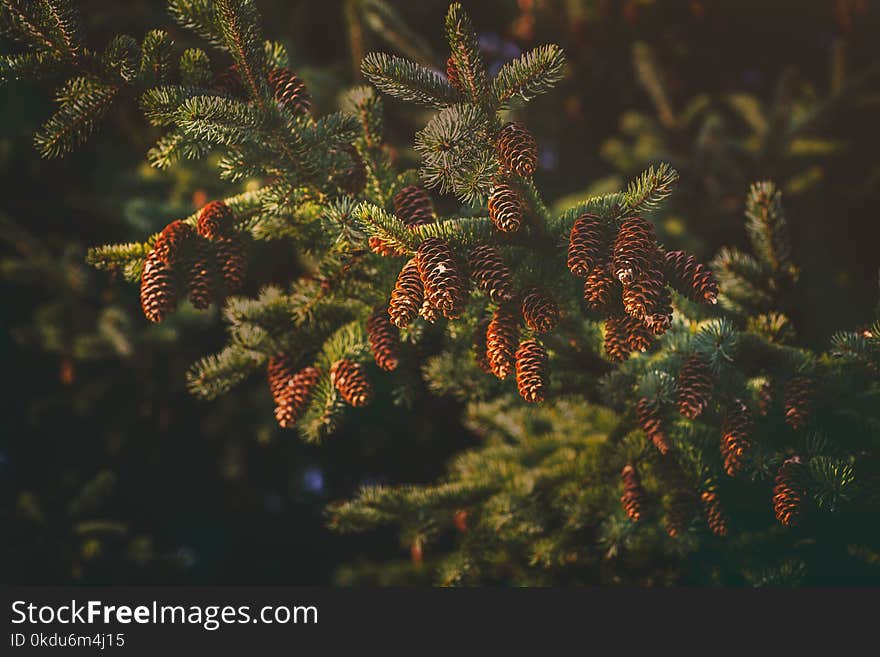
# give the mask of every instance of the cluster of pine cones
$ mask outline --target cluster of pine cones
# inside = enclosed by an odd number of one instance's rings
[[[142,309],[147,319],[153,322],[160,322],[176,309],[179,300],[188,297],[196,309],[205,309],[213,302],[220,302],[225,296],[237,292],[241,287],[247,270],[247,251],[244,241],[234,229],[235,216],[224,202],[215,201],[205,205],[199,215],[196,229],[182,220],[174,221],[162,230],[146,259],[142,273],[140,291]]]
[[[748,405],[740,399],[733,399],[723,411],[720,450],[725,473],[734,478],[743,471],[754,444],[754,417]],[[685,359],[678,376],[678,394],[676,402],[678,413],[689,419],[697,419],[710,404],[714,384],[709,365],[700,354],[691,354]],[[773,508],[778,521],[787,526],[795,524],[800,516],[805,495],[803,462],[796,456],[787,460],[778,470],[773,495]],[[783,408],[785,420],[793,430],[800,430],[805,426],[812,411],[814,388],[811,378],[800,376],[790,380],[784,385]],[[637,420],[641,428],[664,458],[669,458],[671,446],[664,428],[662,405],[657,401],[642,397],[636,406]],[[724,518],[717,493],[711,489],[700,494],[704,506],[711,504],[715,511],[706,517]],[[771,400],[769,386],[763,386],[760,392],[760,413],[764,415]],[[713,529],[716,534],[726,533],[726,522],[717,521],[718,527],[724,526],[724,531]],[[624,508],[633,502],[624,502]]]
[[[717,283],[711,271],[693,256],[682,251],[666,252],[658,245],[651,222],[639,216],[625,217],[618,227],[603,221],[593,214],[586,213],[577,218],[570,232],[567,265],[572,274],[584,280],[583,297],[589,307],[605,315],[605,350],[611,360],[620,361],[634,351],[644,351],[650,346],[653,336],[662,335],[669,327],[672,317],[671,297],[667,285],[696,302],[716,303],[718,291]]]

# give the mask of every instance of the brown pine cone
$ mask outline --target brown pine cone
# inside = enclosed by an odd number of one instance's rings
[[[474,358],[480,370],[487,374],[492,374],[492,370],[487,355],[487,332],[490,320],[487,318],[478,323],[473,336],[472,343]]]
[[[371,251],[384,257],[393,257],[405,255],[406,252],[390,244],[381,238],[376,236],[371,236],[368,240],[368,245]]]
[[[475,248],[470,252],[468,260],[471,276],[477,288],[486,293],[490,299],[496,302],[503,302],[510,301],[514,296],[512,278],[510,270],[495,247],[487,245],[482,245]]]
[[[419,310],[419,316],[423,318],[427,322],[431,324],[435,323],[443,316],[442,312],[433,306],[426,300],[425,300]]]
[[[502,232],[516,232],[522,224],[525,212],[525,203],[517,189],[508,183],[500,183],[495,186],[490,194],[487,205],[490,218],[496,228]]]
[[[407,185],[400,190],[393,196],[393,203],[396,216],[409,228],[413,228],[434,222],[435,216],[432,201],[427,191],[419,185]]]
[[[223,289],[226,294],[234,294],[242,288],[248,269],[248,255],[247,246],[243,238],[238,233],[234,233],[218,238],[213,242],[216,262],[223,285]]]
[[[752,436],[753,422],[750,410],[741,400],[735,399],[728,409],[723,422],[720,448],[724,463],[725,472],[732,477],[740,473],[745,465],[745,460],[752,447]]]
[[[710,269],[697,261],[695,257],[683,251],[666,252],[665,259],[665,272],[670,285],[676,290],[693,301],[713,304],[717,303],[718,285],[714,275]]]
[[[377,365],[385,371],[392,371],[396,369],[399,363],[400,344],[399,329],[391,323],[389,315],[384,307],[377,307],[368,319],[367,324],[368,339]]]
[[[497,155],[500,163],[505,170],[513,172],[520,176],[529,177],[533,175],[537,167],[538,161],[538,150],[537,143],[528,129],[520,123],[509,122],[502,127],[498,135],[496,146]]]
[[[709,366],[699,354],[690,354],[683,364],[678,377],[678,406],[680,414],[690,419],[696,419],[708,405],[710,401],[713,387],[713,383]]]
[[[292,428],[304,413],[312,393],[320,377],[320,371],[313,367],[306,367],[289,378],[287,383],[280,392],[276,400],[275,416],[280,428]]]
[[[447,242],[438,238],[427,238],[419,245],[416,258],[426,300],[434,307],[442,311],[453,311],[460,308],[466,292],[466,284],[462,279],[452,250]]]
[[[647,271],[644,278],[634,280],[623,285],[622,300],[625,312],[635,318],[644,321],[646,325],[654,330],[654,324],[658,325],[660,333],[664,332],[671,322],[672,309],[669,295],[662,272],[655,270]]]
[[[181,220],[176,220],[167,225],[161,232],[154,243],[152,250],[156,257],[172,269],[185,258],[195,234],[192,226]]]
[[[607,261],[608,253],[607,230],[597,216],[589,213],[585,213],[577,218],[570,232],[567,261],[567,266],[576,277],[587,277],[594,268],[598,269]]]
[[[659,452],[664,455],[668,453],[670,449],[670,443],[665,431],[664,432],[661,408],[659,404],[646,398],[641,398],[637,404],[636,408],[637,418],[639,425],[645,434],[652,442]]]
[[[349,144],[343,149],[349,156],[351,160],[351,165],[336,176],[336,183],[342,191],[352,196],[356,196],[364,190],[367,180],[367,174],[366,165],[362,157],[358,151],[354,146]]]
[[[714,535],[721,537],[726,536],[728,532],[728,527],[729,523],[728,518],[720,502],[719,495],[713,490],[706,490],[701,493],[701,499],[708,526]]]
[[[672,492],[669,498],[666,510],[665,527],[668,535],[673,538],[683,534],[692,520],[695,511],[694,506],[695,501],[694,496],[690,491],[685,488],[676,488]]]
[[[245,99],[248,95],[237,66],[233,64],[225,69],[216,76],[212,84],[214,90],[232,97],[240,99]]]
[[[235,220],[234,215],[228,205],[222,201],[211,201],[202,208],[199,214],[197,225],[197,230],[198,234],[208,239],[213,240],[227,233],[231,228]]]
[[[627,358],[631,351],[629,344],[626,321],[627,315],[613,314],[605,318],[604,327],[604,347],[606,354],[611,361],[616,362],[622,361]]]
[[[805,483],[805,467],[799,456],[793,456],[785,461],[780,467],[776,474],[773,492],[773,505],[775,516],[780,523],[786,526],[796,525],[802,514],[804,499],[807,494]]]
[[[638,522],[642,516],[646,498],[646,494],[641,484],[640,478],[636,469],[630,462],[623,469],[621,475],[623,483],[624,492],[620,499],[623,508],[629,518],[634,522]]]
[[[487,350],[487,357],[492,373],[500,379],[505,379],[514,367],[514,360],[519,330],[519,312],[514,304],[503,304],[497,308],[487,328],[486,340]]]
[[[641,321],[628,315],[623,315],[621,319],[621,327],[626,337],[626,341],[629,351],[634,352],[644,352],[648,350],[653,343],[652,334],[649,328]]]
[[[330,373],[331,381],[338,391],[345,402],[354,407],[363,407],[371,402],[373,390],[365,369],[359,363],[346,359],[342,359],[333,364]]]
[[[814,400],[814,386],[812,380],[807,377],[797,377],[789,380],[785,387],[783,397],[785,420],[791,428],[797,431],[805,427],[811,413]]]
[[[287,387],[294,373],[294,363],[288,355],[282,352],[280,352],[269,358],[266,372],[267,380],[273,399],[277,404],[281,398],[283,392]]]
[[[141,279],[140,294],[142,309],[146,318],[152,322],[160,322],[176,308],[178,295],[176,282],[173,270],[153,251],[146,257]]]
[[[546,388],[548,383],[548,356],[542,344],[536,340],[527,340],[521,343],[515,355],[516,377],[518,390],[522,398],[527,402],[532,403],[544,401]]]
[[[393,324],[400,328],[406,328],[418,315],[423,303],[423,288],[417,265],[416,258],[410,258],[401,270],[396,281],[389,304],[388,312]]]
[[[190,301],[196,309],[202,310],[208,308],[213,300],[217,297],[217,266],[214,250],[211,243],[203,237],[198,235],[193,238],[188,256],[188,264],[186,276],[186,282]]]
[[[551,295],[541,288],[531,288],[524,294],[522,302],[522,313],[526,324],[534,333],[545,334],[553,330],[558,324],[560,317],[560,311],[556,302]]]
[[[587,275],[584,284],[584,299],[591,310],[608,312],[614,310],[619,304],[622,292],[620,284],[613,275],[610,264],[601,264],[593,268]]]
[[[293,113],[304,115],[309,113],[311,106],[311,98],[304,82],[301,78],[285,67],[271,70],[268,76],[269,85],[273,92],[276,102]]]
[[[462,534],[468,532],[468,511],[464,509],[457,509],[453,516],[453,523],[456,529]]]
[[[614,243],[612,259],[612,264],[615,277],[625,285],[637,280],[645,278],[649,272],[657,269],[659,255],[653,225],[642,217],[634,216],[623,220]]]
[[[447,78],[451,86],[461,93],[464,93],[464,88],[462,84],[453,58],[451,56],[447,59],[446,70]]]

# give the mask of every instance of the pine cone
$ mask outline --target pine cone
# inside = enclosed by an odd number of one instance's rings
[[[179,264],[186,256],[195,234],[193,227],[181,220],[176,220],[166,226],[161,232],[153,245],[152,252],[165,264],[172,268]]]
[[[447,78],[451,86],[461,93],[464,93],[464,88],[462,84],[453,58],[451,56],[447,59],[446,70]]]
[[[697,354],[690,354],[683,364],[678,377],[678,406],[680,414],[690,419],[696,419],[708,405],[711,398],[713,383],[709,367],[705,360]]]
[[[391,295],[388,311],[393,324],[400,328],[408,326],[418,315],[423,303],[423,288],[417,265],[416,258],[409,259],[401,270],[396,281],[395,287]]]
[[[235,220],[234,215],[228,205],[222,201],[212,201],[205,205],[200,211],[197,224],[197,230],[198,234],[210,240],[214,240],[228,233],[232,226]]]
[[[724,462],[725,472],[732,477],[740,473],[745,465],[745,459],[752,446],[752,436],[753,422],[750,410],[741,400],[735,399],[726,414],[722,426],[722,432],[720,449]]]
[[[222,280],[224,292],[228,294],[234,294],[242,288],[248,270],[248,255],[247,246],[243,238],[237,232],[229,235],[217,238],[213,243],[215,251],[215,260]]]
[[[486,293],[490,299],[496,302],[503,302],[510,301],[514,296],[512,277],[509,269],[496,248],[488,245],[483,245],[475,248],[470,252],[468,260],[471,276],[477,288]]]
[[[490,321],[488,318],[479,322],[474,332],[472,343],[474,358],[480,370],[487,374],[492,374],[492,370],[487,355],[487,332]]]
[[[545,334],[553,330],[558,324],[560,317],[560,311],[554,299],[544,290],[537,288],[532,288],[525,293],[522,302],[522,311],[526,325],[533,331],[539,334]]]
[[[513,368],[519,330],[519,315],[518,310],[514,304],[503,304],[497,308],[488,326],[486,335],[487,357],[492,373],[500,379],[505,379]]]
[[[684,488],[676,488],[671,493],[666,510],[665,527],[668,535],[673,538],[684,533],[693,518],[694,512],[694,497],[691,492]]]
[[[294,364],[288,355],[282,352],[280,352],[269,358],[266,372],[267,380],[273,399],[277,404],[281,398],[282,393],[287,387],[294,373]]]
[[[454,311],[460,307],[466,293],[466,286],[460,275],[454,254],[447,242],[437,238],[427,238],[419,246],[416,258],[426,300],[434,307],[442,311]]]
[[[693,301],[713,304],[717,303],[718,285],[713,273],[709,268],[698,262],[694,256],[682,251],[674,251],[665,254],[665,271],[670,285],[679,292]]]
[[[368,339],[377,365],[385,371],[392,371],[396,369],[399,363],[400,341],[398,328],[390,322],[390,318],[384,307],[378,307],[373,311],[367,322]]]
[[[320,371],[313,367],[306,367],[289,378],[287,383],[280,392],[276,400],[275,416],[280,428],[292,428],[302,416],[307,407],[308,402],[315,387],[320,377]]]
[[[628,316],[624,315],[610,315],[605,319],[604,326],[604,347],[606,354],[611,361],[616,362],[622,361],[627,358],[631,351],[628,339],[627,325],[626,324]]]
[[[361,193],[366,186],[367,176],[366,164],[358,151],[354,146],[349,144],[343,149],[349,156],[352,162],[350,166],[336,176],[336,183],[342,191],[350,195],[355,196]]]
[[[330,371],[330,379],[345,402],[354,407],[361,407],[369,404],[372,398],[372,386],[362,365],[356,362],[346,359],[335,362]]]
[[[146,318],[152,322],[162,322],[166,316],[176,308],[177,300],[177,290],[175,278],[172,268],[162,261],[153,250],[146,258],[142,274],[140,292],[142,309]]]
[[[620,499],[623,508],[627,515],[633,522],[637,522],[641,519],[646,498],[646,494],[641,484],[640,478],[636,469],[630,462],[623,469],[621,475],[623,482],[624,492]]]
[[[525,178],[533,175],[537,167],[538,161],[538,149],[536,141],[528,129],[520,123],[509,122],[502,127],[498,135],[496,148],[498,158],[503,168]]]
[[[514,232],[520,229],[525,212],[525,203],[516,188],[506,183],[500,183],[494,187],[489,197],[487,205],[490,218],[497,230],[504,232]]]
[[[186,281],[190,300],[194,307],[201,310],[208,308],[217,295],[217,268],[214,251],[211,242],[197,234],[193,239],[188,256],[189,260],[186,277]]]
[[[652,442],[659,452],[663,455],[667,454],[670,449],[670,444],[663,425],[661,408],[658,403],[652,401],[646,398],[641,398],[638,402],[636,408],[636,412],[639,425],[645,434]]]
[[[627,347],[630,352],[644,352],[648,350],[653,342],[651,331],[648,328],[644,323],[628,315],[623,315],[621,319],[621,327],[625,336]]]
[[[776,474],[773,492],[773,505],[775,516],[780,523],[786,526],[796,525],[803,511],[803,503],[807,493],[805,483],[805,467],[799,456],[793,456],[785,461],[780,467]]]
[[[659,254],[654,232],[653,225],[642,217],[635,216],[624,219],[620,227],[614,244],[612,262],[615,277],[625,285],[644,278],[652,271],[657,269]]]
[[[435,323],[443,316],[442,312],[433,306],[426,300],[425,300],[419,310],[419,316],[423,318],[427,322],[431,324]]]
[[[814,388],[812,380],[806,377],[795,377],[786,384],[783,397],[785,420],[791,428],[797,431],[805,426],[811,413],[814,399]]]
[[[665,281],[662,272],[655,270],[647,271],[644,278],[634,280],[623,285],[622,300],[625,312],[635,318],[644,321],[647,326],[660,333],[664,332],[671,322],[672,311],[670,297],[665,285]]]
[[[392,199],[396,216],[409,228],[432,223],[435,217],[432,201],[427,191],[419,185],[408,185],[397,192]]]
[[[468,531],[468,512],[464,509],[457,509],[453,516],[453,524],[458,531],[463,534]]]
[[[215,77],[212,85],[215,90],[219,92],[238,99],[243,99],[247,97],[247,91],[244,85],[237,66],[233,64],[225,69]]]
[[[605,227],[596,215],[585,213],[577,218],[571,230],[568,249],[567,266],[574,275],[582,278],[588,276],[594,268],[598,268],[606,262],[608,247]]]
[[[717,493],[713,490],[706,490],[701,493],[701,499],[708,526],[714,535],[721,537],[726,536],[728,532],[728,518],[724,511]]]
[[[521,343],[515,355],[516,374],[517,386],[521,397],[527,402],[532,403],[544,401],[546,388],[548,383],[548,356],[542,344],[536,340],[528,340]]]
[[[597,311],[611,311],[618,305],[622,292],[620,284],[613,275],[609,264],[601,264],[593,268],[587,275],[584,284],[584,299],[590,308]]]
[[[311,107],[311,97],[302,79],[285,67],[271,70],[268,76],[269,85],[273,92],[276,102],[295,114],[308,114]]]

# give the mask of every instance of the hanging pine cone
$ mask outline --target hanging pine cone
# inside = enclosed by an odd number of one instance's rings
[[[313,367],[307,367],[288,378],[287,383],[279,392],[276,401],[275,418],[281,428],[292,428],[302,416],[306,408],[312,393],[320,377],[320,371]]]
[[[721,537],[726,536],[728,532],[728,527],[729,523],[728,518],[723,509],[716,491],[710,489],[701,493],[701,499],[708,526],[714,535]]]
[[[522,398],[527,402],[532,403],[544,401],[548,375],[548,356],[542,344],[536,340],[527,340],[521,343],[515,355],[516,377],[518,390]]]
[[[503,304],[497,308],[488,326],[486,335],[487,357],[492,373],[500,379],[505,379],[514,367],[514,359],[519,329],[519,315],[518,310],[514,304]]]
[[[487,355],[487,332],[490,321],[488,318],[479,322],[474,332],[472,343],[473,352],[475,360],[480,370],[487,374],[492,374],[492,370]]]
[[[400,328],[406,328],[418,315],[423,303],[423,289],[416,258],[409,259],[399,273],[389,304],[388,312],[393,324]]]
[[[390,322],[390,318],[384,307],[378,307],[373,311],[367,322],[368,339],[377,365],[385,371],[392,371],[396,369],[399,363],[400,341],[398,328]]]
[[[785,420],[791,428],[797,431],[805,426],[812,410],[814,398],[813,381],[806,377],[795,377],[786,384],[783,397]]]
[[[722,432],[720,448],[724,463],[725,472],[732,477],[740,473],[745,465],[745,460],[752,447],[752,436],[753,422],[750,410],[741,400],[735,399],[728,409],[722,424]]]
[[[223,235],[227,234],[231,228],[235,220],[234,215],[228,205],[222,201],[211,201],[202,208],[199,214],[197,225],[197,230],[198,234],[210,240],[214,240]]]
[[[659,452],[664,455],[668,453],[670,449],[669,440],[663,427],[662,412],[660,405],[658,403],[647,398],[641,398],[638,402],[636,408],[637,420],[641,428],[645,434],[652,442]]]
[[[381,238],[376,236],[371,236],[368,240],[368,245],[371,251],[383,257],[393,257],[405,255],[406,252],[390,244]]]
[[[558,324],[560,317],[560,311],[553,297],[543,289],[532,288],[523,295],[522,306],[523,317],[527,326],[536,333],[545,334],[553,330]]]
[[[460,307],[466,291],[466,287],[460,276],[455,257],[448,243],[438,238],[427,238],[419,245],[416,258],[426,300],[435,308],[442,311],[452,311]]]
[[[646,494],[641,484],[640,478],[636,469],[630,462],[623,469],[621,475],[623,483],[624,492],[620,499],[623,508],[627,515],[633,522],[637,522],[641,519],[646,498]]]
[[[608,248],[606,236],[606,228],[595,214],[585,213],[577,218],[570,232],[567,261],[567,266],[574,275],[582,278],[588,276],[594,268],[599,268],[606,261]]]
[[[280,352],[269,358],[266,372],[267,380],[273,399],[277,403],[281,397],[281,393],[285,390],[294,373],[294,364],[288,355],[282,352]]]
[[[158,236],[152,248],[152,253],[165,264],[172,268],[179,264],[186,256],[195,234],[193,227],[181,220],[176,220],[167,225]]]
[[[188,256],[188,264],[186,276],[186,282],[190,301],[196,309],[202,310],[208,308],[217,295],[217,268],[212,244],[206,239],[198,235],[193,238]]]
[[[677,488],[672,491],[666,509],[665,528],[669,536],[674,538],[683,534],[689,525],[694,515],[694,497],[691,492],[684,488]]]
[[[682,251],[666,252],[665,259],[665,271],[670,285],[679,292],[693,301],[713,304],[717,303],[718,285],[713,273],[709,268],[698,262],[694,256]]]
[[[475,283],[477,288],[486,293],[490,299],[496,302],[503,302],[510,301],[513,297],[513,285],[511,273],[509,269],[496,248],[488,245],[483,245],[475,248],[470,252],[468,260],[471,277]]]
[[[268,76],[269,85],[273,92],[276,102],[295,114],[308,114],[311,106],[311,98],[305,84],[301,78],[285,67],[271,70]]]
[[[459,74],[453,58],[451,56],[447,59],[446,70],[447,78],[451,86],[461,93],[464,93],[464,88],[461,82]]]
[[[233,64],[225,69],[215,77],[212,85],[214,89],[219,92],[235,98],[242,99],[247,97],[247,91],[244,85],[237,66]]]
[[[713,383],[709,366],[699,354],[690,354],[683,364],[678,377],[678,406],[680,414],[690,419],[696,419],[708,405],[711,398]]]
[[[653,225],[642,217],[634,216],[623,220],[614,243],[612,262],[615,277],[625,285],[633,281],[642,279],[651,271],[657,268],[659,254],[654,232]]]
[[[673,311],[671,301],[671,296],[666,286],[662,286],[656,299],[655,298],[656,305],[649,309],[644,319],[644,322],[654,336],[658,336],[662,335],[671,327]]]
[[[538,150],[537,143],[528,129],[520,123],[509,122],[503,126],[498,135],[496,148],[499,161],[504,169],[515,173],[520,176],[529,177],[533,175],[537,167],[538,161]]]
[[[590,270],[586,277],[584,285],[584,299],[591,310],[610,312],[617,305],[622,293],[620,284],[613,275],[610,264],[601,264]]]
[[[336,178],[336,183],[342,191],[350,195],[355,196],[361,193],[366,186],[367,176],[366,164],[358,151],[354,146],[349,144],[343,148],[351,160],[351,165],[346,169],[339,173]]]
[[[331,381],[338,391],[345,402],[354,407],[361,407],[369,404],[372,398],[372,386],[362,365],[356,362],[347,359],[343,359],[334,363],[330,371],[330,377]]]
[[[177,300],[177,288],[173,270],[153,251],[146,257],[141,279],[140,294],[142,309],[146,318],[152,322],[162,322],[166,316],[176,308]]]
[[[650,329],[641,321],[628,315],[623,315],[621,319],[621,328],[625,336],[627,346],[630,352],[646,352],[653,342]]]
[[[802,515],[804,499],[807,493],[805,485],[805,467],[799,456],[793,456],[785,461],[780,467],[776,474],[773,492],[773,505],[775,516],[780,523],[786,526],[792,526],[796,524]]]
[[[217,238],[213,243],[216,263],[222,281],[224,292],[228,294],[237,293],[242,287],[248,270],[248,257],[247,246],[243,238],[237,232],[229,235]]]
[[[626,324],[627,315],[610,315],[605,319],[604,326],[604,347],[606,354],[611,361],[616,362],[622,361],[630,354],[631,350],[628,340],[628,334]]]
[[[432,201],[427,191],[419,185],[406,185],[393,196],[393,203],[396,216],[409,228],[413,228],[433,222],[435,217]]]
[[[510,184],[504,183],[499,183],[493,189],[489,197],[487,205],[490,218],[497,230],[504,232],[514,232],[520,229],[525,212],[525,204],[518,190]]]
[[[419,316],[427,322],[431,324],[435,323],[443,316],[442,312],[433,306],[426,300],[425,300],[419,310]]]
[[[671,304],[662,273],[657,270],[649,270],[643,278],[634,280],[623,285],[622,300],[625,312],[635,318],[644,321],[648,327],[653,327],[655,321],[665,328],[671,320]]]

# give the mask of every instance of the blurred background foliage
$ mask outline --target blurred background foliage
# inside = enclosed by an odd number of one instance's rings
[[[371,580],[357,564],[409,554],[392,532],[340,537],[324,528],[325,504],[349,497],[362,483],[431,481],[454,452],[477,442],[459,401],[422,396],[405,412],[381,400],[320,447],[305,444],[272,424],[271,401],[259,377],[233,395],[207,404],[186,394],[184,372],[191,362],[223,345],[224,333],[216,311],[182,311],[160,326],[149,326],[123,282],[84,266],[87,246],[139,238],[204,204],[221,190],[215,172],[204,164],[188,162],[162,172],[147,167],[143,155],[155,136],[133,106],[118,106],[98,136],[63,160],[41,161],[33,149],[32,134],[52,111],[46,86],[18,83],[0,87],[0,174],[4,183],[0,203],[0,347],[5,383],[0,441],[0,518],[4,526],[2,580],[18,584],[92,583],[343,584]],[[752,180],[774,177],[785,194],[795,255],[803,267],[795,325],[807,342],[822,346],[836,329],[867,323],[876,292],[878,222],[872,220],[880,203],[880,132],[875,128],[880,96],[880,7],[868,0],[751,1],[561,0],[482,0],[465,4],[480,31],[484,55],[493,67],[538,43],[557,42],[568,52],[567,77],[557,90],[530,105],[527,119],[542,148],[538,183],[561,210],[589,194],[614,190],[651,162],[668,161],[681,172],[681,186],[658,225],[664,244],[710,256],[721,246],[740,244],[744,194]],[[334,108],[341,90],[356,82],[362,53],[376,49],[397,52],[442,69],[444,49],[438,29],[447,0],[260,0],[268,37],[283,41],[321,112]],[[119,31],[139,35],[153,26],[167,28],[180,48],[195,44],[169,19],[160,0],[90,0],[81,4],[90,37],[100,44]],[[295,274],[296,267],[280,244],[258,243],[246,294]],[[395,156],[405,165],[417,161],[407,145],[426,118],[390,100],[387,121]]]

